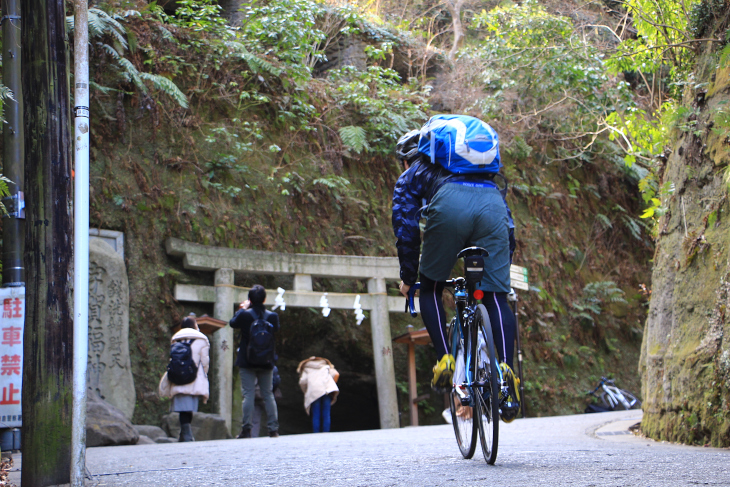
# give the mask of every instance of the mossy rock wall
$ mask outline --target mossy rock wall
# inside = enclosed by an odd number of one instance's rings
[[[729,69],[716,71],[708,91],[689,93],[687,102],[697,114],[696,130],[678,135],[663,178],[676,184],[676,189],[668,204],[669,210],[659,222],[659,236],[654,261],[652,298],[642,346],[641,371],[644,408],[642,429],[648,436],[658,439],[716,446],[730,446],[730,387],[730,344],[722,338],[729,333],[727,314],[730,267],[728,248],[730,234],[729,207],[727,199],[726,168],[730,162],[730,131],[715,128],[713,119],[721,106],[728,101]]]

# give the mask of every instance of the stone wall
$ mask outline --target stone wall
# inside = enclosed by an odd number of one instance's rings
[[[729,333],[730,280],[730,206],[727,199],[726,169],[730,163],[730,129],[718,130],[714,127],[717,112],[730,98],[730,67],[715,73],[708,88],[689,93],[685,105],[697,110],[696,127],[692,131],[678,132],[663,179],[675,183],[675,191],[668,199],[669,211],[659,220],[659,234],[654,261],[651,302],[643,340],[640,366],[644,407],[643,432],[653,438],[719,446],[730,446],[730,343],[722,338]]]

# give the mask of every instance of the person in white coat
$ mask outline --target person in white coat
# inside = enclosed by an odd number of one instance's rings
[[[171,342],[192,340],[190,346],[194,363],[198,366],[197,374],[195,380],[187,384],[177,385],[172,383],[168,380],[167,371],[163,376],[159,385],[159,392],[161,397],[172,397],[170,412],[178,412],[181,428],[179,442],[194,441],[191,424],[193,415],[198,410],[199,398],[203,397],[203,403],[207,403],[209,396],[209,383],[207,375],[210,361],[209,354],[210,346],[208,338],[200,332],[195,317],[190,316],[183,319],[180,330],[172,337]]]
[[[328,359],[313,356],[300,362],[297,371],[299,375],[299,384],[304,394],[304,406],[307,413],[312,417],[313,432],[329,432],[331,424],[330,415],[330,408],[336,401],[339,391],[336,383],[339,377],[339,373]]]

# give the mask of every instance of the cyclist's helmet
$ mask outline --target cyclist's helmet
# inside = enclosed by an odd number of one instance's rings
[[[420,130],[415,129],[401,136],[396,145],[395,153],[399,161],[405,160],[410,164],[414,162],[419,157],[418,146],[420,135]]]

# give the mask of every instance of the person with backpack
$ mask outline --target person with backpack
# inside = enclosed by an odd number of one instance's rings
[[[180,330],[172,336],[171,343],[170,358],[167,369],[160,382],[159,387],[160,396],[172,398],[170,412],[179,412],[179,419],[181,427],[179,442],[194,441],[191,423],[194,414],[198,409],[199,399],[203,397],[203,403],[207,403],[209,396],[209,383],[207,375],[210,361],[209,354],[210,346],[208,338],[200,332],[196,320],[192,315],[183,319]]]
[[[279,330],[279,314],[265,309],[266,292],[263,286],[257,284],[250,289],[247,300],[243,302],[230,322],[232,328],[241,330],[241,336],[236,363],[239,368],[243,399],[242,408],[243,414],[241,431],[237,438],[252,438],[253,415],[255,400],[256,383],[258,382],[266,413],[269,436],[274,438],[279,436],[278,412],[273,390],[273,369],[276,358],[275,347],[275,335]]]
[[[299,384],[304,394],[304,407],[307,413],[311,416],[313,433],[329,432],[331,424],[330,413],[330,407],[335,403],[340,390],[336,383],[339,377],[339,373],[328,359],[313,356],[300,362],[297,369],[299,376]]]
[[[500,360],[504,362],[503,373],[510,388],[510,404],[519,403],[518,390],[512,370],[515,333],[515,318],[507,302],[507,295],[510,291],[510,265],[515,246],[514,225],[506,199],[506,179],[498,172],[502,167],[497,133],[487,124],[475,118],[461,115],[436,115],[419,130],[413,130],[403,135],[397,142],[395,152],[404,169],[396,184],[393,195],[392,222],[400,265],[400,292],[407,297],[410,287],[420,279],[420,303],[421,316],[440,359],[433,369],[432,388],[445,391],[451,385],[455,364],[454,358],[449,352],[445,330],[446,319],[442,298],[445,281],[449,279],[459,251],[470,246],[484,247],[490,254],[484,261],[484,276],[479,287],[484,293],[483,303],[488,311]],[[512,421],[519,410],[503,412],[503,420]],[[422,248],[419,221],[422,216],[426,219]]]

